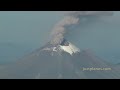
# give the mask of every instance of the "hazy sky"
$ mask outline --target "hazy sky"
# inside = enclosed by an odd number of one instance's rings
[[[85,49],[87,48],[91,49],[99,55],[103,57],[108,57],[105,59],[112,59],[113,63],[115,61],[113,60],[118,60],[120,63],[120,56],[119,58],[120,50],[120,12],[115,12],[114,16],[106,17],[102,18],[102,19],[95,22],[90,22],[86,24],[87,23],[85,23],[78,27],[75,31],[71,30],[71,32],[69,32],[68,38],[77,44],[77,47],[78,45],[81,49]],[[72,36],[73,35],[75,36]]]
[[[34,44],[36,48],[37,47],[40,45],[43,45],[49,38],[49,34],[53,27],[58,21],[62,19],[63,15],[62,13],[51,11],[47,12],[49,11],[29,12],[25,11],[24,12],[20,12],[12,11],[13,12],[0,11],[0,43],[5,42],[24,43]],[[120,50],[120,12],[115,12],[115,15],[111,17],[106,17],[101,20],[102,21],[91,22],[82,25],[76,29],[75,30],[71,30],[68,34],[67,37],[71,42],[75,42],[75,43],[79,48],[84,49],[89,48],[96,52],[97,53],[103,55],[103,56],[109,54],[107,55],[113,54],[113,58],[115,54],[116,55],[119,56]]]
[[[30,12],[27,11],[21,12],[12,11],[8,12],[2,12],[1,10],[0,15],[0,42],[32,42],[37,43],[42,41],[48,38],[48,35],[52,29],[52,28],[57,21],[59,21],[60,18],[62,14],[58,14],[55,12],[48,12],[44,11],[34,12],[36,11]]]

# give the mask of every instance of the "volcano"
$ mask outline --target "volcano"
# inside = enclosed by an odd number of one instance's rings
[[[65,39],[58,45],[53,45],[48,42],[45,46],[40,48],[25,56],[21,59],[13,64],[10,65],[0,69],[0,78],[3,79],[116,79],[120,78],[120,74],[119,70],[103,60],[93,54],[92,51],[88,50],[84,50],[82,51],[74,45]],[[111,70],[92,70],[94,71],[87,70],[83,70],[83,68],[111,68]]]

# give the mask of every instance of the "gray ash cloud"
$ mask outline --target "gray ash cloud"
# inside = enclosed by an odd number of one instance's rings
[[[52,31],[51,35],[51,39],[50,43],[54,45],[57,45],[61,43],[64,39],[65,34],[68,32],[69,32],[68,27],[79,24],[81,23],[81,19],[82,17],[86,17],[87,19],[87,16],[91,16],[99,18],[99,17],[104,16],[109,16],[113,15],[113,11],[64,11],[63,13],[65,14],[64,18],[55,25]]]

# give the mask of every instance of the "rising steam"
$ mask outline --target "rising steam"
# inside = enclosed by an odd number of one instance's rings
[[[68,30],[67,31],[67,27],[74,25],[75,25],[79,24],[81,20],[80,19],[83,15],[84,17],[89,16],[94,16],[98,17],[103,16],[108,16],[113,14],[113,12],[111,11],[64,11],[65,16],[60,22],[56,24],[52,31],[51,35],[52,39],[51,39],[50,43],[54,45],[58,45],[59,44],[63,41],[64,37]]]

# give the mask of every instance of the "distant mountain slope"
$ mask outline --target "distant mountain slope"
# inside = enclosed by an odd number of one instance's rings
[[[112,66],[108,63],[95,56],[90,50],[86,50],[78,52],[73,53],[72,55],[66,51],[59,47],[56,46],[59,46],[60,45],[52,46],[49,43],[45,45],[46,46],[39,49],[38,49],[28,55],[24,57],[20,60],[13,64],[1,69],[0,72],[0,78],[9,78],[16,79],[14,78],[21,79],[116,79],[120,78],[120,72],[118,69],[118,68]],[[93,68],[111,68],[111,70],[98,70],[88,71],[90,70],[83,71],[83,68]],[[64,43],[60,44],[61,46],[69,46],[70,42],[66,45],[66,40]]]
[[[9,63],[16,60],[25,54],[30,52],[32,49],[32,45],[27,46],[29,45],[25,43],[19,43],[5,42],[0,42],[0,64],[4,64]]]

